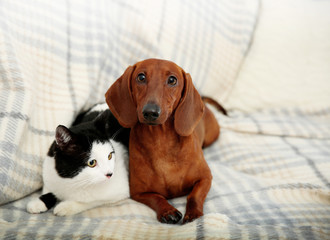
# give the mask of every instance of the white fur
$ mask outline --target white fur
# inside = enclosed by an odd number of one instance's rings
[[[27,206],[27,211],[31,213],[36,213],[34,214],[41,213],[47,211],[47,208],[43,201],[42,201],[38,198],[39,199],[34,199],[29,202]]]
[[[68,143],[71,139],[70,135],[69,135],[64,132],[62,132],[60,137],[63,141],[64,143]],[[57,139],[55,139],[55,140],[58,145]]]
[[[108,109],[108,107],[107,103],[101,103],[96,105],[88,111],[88,113],[90,112],[101,111],[99,112],[104,111]]]
[[[109,153],[113,151],[110,143],[93,143],[90,159],[97,159],[97,164],[94,168],[86,167],[74,178],[64,178],[60,177],[55,169],[55,159],[51,157],[47,157],[44,162],[43,171],[43,178],[44,184],[43,195],[51,191],[61,202],[54,208],[54,214],[62,216],[75,214],[88,209],[107,203],[113,203],[129,197],[128,168],[128,154],[124,147],[119,142],[111,141],[115,150],[115,154],[112,154],[112,159],[108,160]],[[27,210],[31,213],[38,213],[46,211],[43,201],[37,200],[32,200],[28,205]],[[109,180],[106,175],[108,172],[113,174]]]

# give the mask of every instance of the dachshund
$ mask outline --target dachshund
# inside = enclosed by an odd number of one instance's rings
[[[207,108],[192,82],[191,76],[180,67],[171,61],[156,59],[147,59],[127,68],[123,74],[108,90],[105,95],[107,103],[111,111],[123,127],[131,128],[129,143],[129,174],[130,194],[132,199],[147,205],[157,213],[157,219],[163,223],[178,223],[182,218],[182,213],[168,203],[167,199],[188,195],[185,215],[182,223],[190,222],[203,215],[203,204],[211,186],[212,178],[211,172],[204,158],[202,148],[210,145],[217,139],[220,133],[220,127],[213,113]],[[219,103],[218,109],[225,111]],[[205,99],[214,104],[215,100]]]

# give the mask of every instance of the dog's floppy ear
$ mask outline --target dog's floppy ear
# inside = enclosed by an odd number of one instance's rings
[[[182,71],[184,78],[184,87],[182,96],[179,104],[175,111],[174,120],[174,126],[177,133],[182,136],[187,136],[191,135],[203,115],[205,106],[198,92],[195,88],[192,82],[191,75]]]
[[[115,81],[113,85],[109,88],[105,95],[106,101],[111,111],[118,121],[123,127],[130,128],[134,126],[137,122],[137,118],[136,107],[133,101],[131,93],[131,88],[130,83],[132,74],[136,66],[129,66],[125,71],[121,77]]]

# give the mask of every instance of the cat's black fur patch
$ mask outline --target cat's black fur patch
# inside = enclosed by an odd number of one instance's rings
[[[54,141],[49,150],[48,155],[55,158],[55,167],[59,175],[64,178],[71,178],[76,176],[82,169],[86,167],[86,161],[88,160],[93,141],[94,142],[102,142],[103,143],[112,139],[123,144],[128,148],[130,129],[124,128],[120,125],[108,108],[107,110],[89,112],[80,114],[74,122],[73,126],[69,128],[70,132],[71,140],[67,143],[65,147],[57,145],[55,141]]]
[[[82,134],[87,136],[94,141],[95,140],[102,142],[108,141],[110,139],[114,139],[114,140],[123,144],[128,148],[129,141],[129,137],[130,129],[122,127],[117,120],[113,115],[109,109],[104,110],[106,111],[98,112],[89,112],[81,117],[81,121],[74,121],[74,125],[70,128],[69,128],[72,132]]]
[[[56,205],[57,199],[54,194],[50,193],[46,193],[48,194],[45,194],[39,197],[40,200],[46,205],[47,209],[49,209]]]

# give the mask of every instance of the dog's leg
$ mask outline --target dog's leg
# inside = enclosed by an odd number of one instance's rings
[[[183,222],[184,223],[190,222],[198,218],[203,215],[203,205],[208,192],[211,186],[212,179],[202,179],[194,185],[192,192],[188,195],[187,199],[186,212],[184,217]]]
[[[181,212],[169,204],[167,200],[161,195],[156,193],[141,193],[130,197],[133,199],[146,205],[153,209],[157,214],[157,218],[160,222],[165,223],[175,224],[181,220],[182,216]]]

